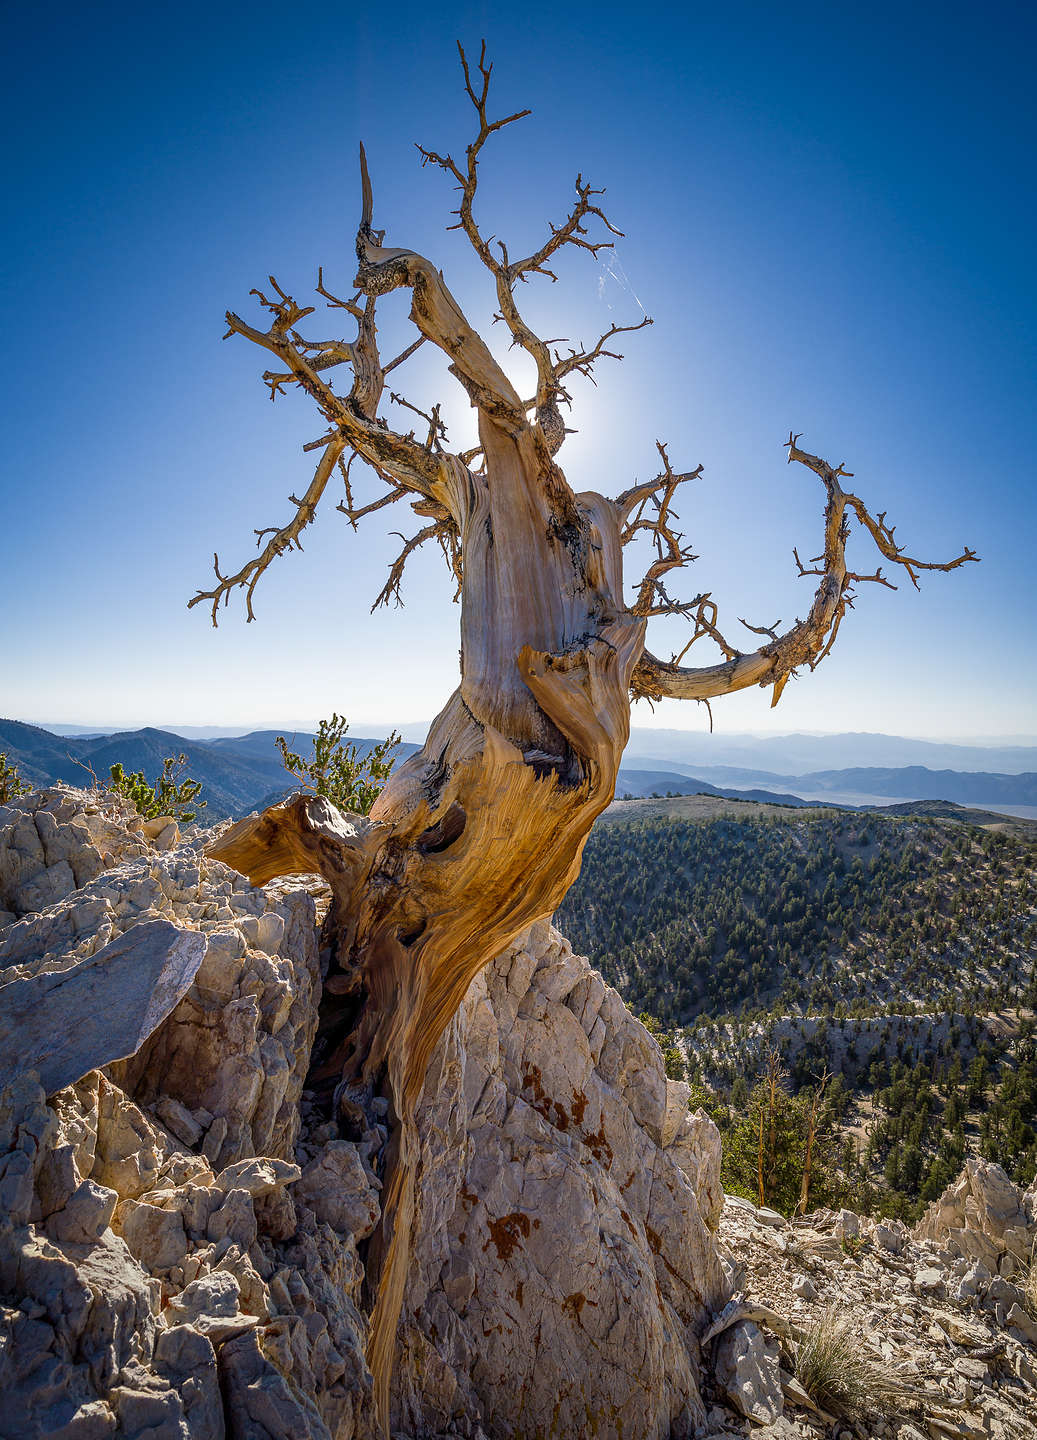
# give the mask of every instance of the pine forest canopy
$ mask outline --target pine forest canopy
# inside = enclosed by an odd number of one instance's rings
[[[702,470],[676,471],[659,441],[660,474],[611,498],[592,492],[573,493],[559,464],[572,376],[589,378],[619,332],[645,326],[612,326],[591,348],[563,353],[530,329],[515,298],[518,284],[554,275],[555,259],[571,247],[595,255],[618,234],[601,207],[601,193],[577,176],[573,209],[533,254],[513,260],[505,243],[485,236],[475,213],[481,155],[492,135],[530,112],[489,119],[490,66],[483,50],[474,68],[459,45],[464,82],[479,127],[462,160],[420,147],[422,162],[441,168],[459,189],[457,222],[492,279],[501,319],[537,369],[535,394],[523,396],[468,322],[435,263],[405,247],[389,247],[374,226],[373,190],[361,146],[362,204],[353,297],[334,295],[318,270],[317,292],[328,310],[351,320],[351,339],[306,339],[315,306],[302,306],[271,277],[268,292],[252,291],[272,319],[265,330],[228,311],[228,329],[272,353],[278,366],[262,376],[273,398],[295,385],[311,396],[328,428],[304,448],[318,456],[311,481],[282,528],[257,531],[259,553],[232,576],[215,563],[216,584],[189,602],[210,604],[213,622],[236,588],[244,591],[249,621],[256,584],[274,559],[298,542],[337,472],[346,484],[343,511],[352,525],[398,500],[407,501],[422,523],[395,561],[378,601],[398,598],[404,566],[419,545],[437,542],[455,579],[461,610],[461,679],[419,751],[395,770],[367,817],[342,814],[321,797],[299,796],[229,830],[212,851],[260,884],[284,873],[319,871],[333,889],[328,935],[335,956],[322,1003],[322,1049],[309,1080],[346,1125],[375,1091],[390,1098],[393,1133],[380,1223],[367,1258],[373,1308],[369,1360],[383,1417],[410,1244],[418,1151],[413,1119],[430,1055],[477,972],[533,922],[553,913],[575,878],[591,824],[612,799],[634,697],[709,700],[754,684],[772,687],[774,704],[797,667],[813,668],[828,654],[859,583],[891,581],[847,569],[845,546],[854,521],[870,535],[881,557],[904,570],[916,586],[921,570],[951,570],[977,557],[969,550],[943,564],[916,560],[896,543],[893,526],[842,485],[851,473],[801,449],[790,433],[787,457],[817,474],[825,494],[822,553],[797,568],[818,581],[809,613],[787,630],[747,624],[764,642],[746,653],[727,640],[709,593],[681,601],[670,594],[671,577],[694,558],[675,522],[678,489]],[[440,349],[477,413],[479,444],[452,454],[437,406],[419,415],[427,434],[394,432],[379,415],[388,376],[426,342]],[[386,364],[381,359],[375,318],[377,301],[399,289],[409,290],[415,342]],[[663,662],[645,647],[649,619],[677,615],[691,622],[691,636],[680,653]],[[644,575],[624,577],[624,548],[646,537],[655,549]],[[351,467],[359,457],[382,487],[367,504],[354,498]],[[692,645],[707,636],[721,648],[723,662],[697,667],[682,664]],[[340,365],[353,377],[348,392],[332,383]]]

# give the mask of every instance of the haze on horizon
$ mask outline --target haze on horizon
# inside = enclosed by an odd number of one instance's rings
[[[300,553],[282,556],[256,590],[256,624],[233,602],[216,629],[186,599],[210,583],[213,550],[234,570],[253,552],[254,528],[282,522],[310,472],[301,448],[321,427],[301,397],[267,403],[260,358],[240,339],[220,344],[226,307],[251,315],[249,290],[273,273],[305,302],[320,263],[332,288],[348,290],[358,203],[356,142],[365,139],[386,239],[427,253],[515,376],[524,371],[493,329],[489,279],[448,225],[453,198],[440,172],[421,168],[413,142],[461,152],[471,133],[453,42],[487,38],[499,111],[534,108],[484,159],[483,218],[514,247],[538,243],[568,207],[575,171],[608,188],[608,213],[626,233],[612,256],[570,258],[555,285],[529,286],[529,313],[548,333],[592,340],[611,325],[654,316],[654,327],[623,339],[624,364],[598,367],[598,389],[577,383],[562,462],[574,486],[615,492],[655,471],[660,438],[678,468],[706,467],[681,506],[683,529],[701,558],[684,577],[684,594],[710,590],[733,639],[738,615],[768,626],[805,612],[811,581],[796,579],[790,553],[815,554],[821,531],[821,489],[785,463],[781,443],[793,426],[815,452],[846,463],[871,510],[886,510],[911,553],[943,560],[972,545],[983,563],[891,591],[865,584],[828,660],[787,687],[778,709],[757,689],[713,703],[717,734],[869,733],[1021,744],[1037,730],[1037,655],[1030,576],[1037,507],[1034,381],[1037,102],[1027,73],[1037,28],[1031,9],[877,5],[859,16],[812,4],[639,14],[614,5],[526,6],[524,33],[487,5],[398,6],[392,38],[363,13],[336,22],[304,0],[291,15],[264,5],[178,8],[175,19],[112,4],[100,15],[66,4],[7,15],[9,159],[8,265],[0,282],[20,346],[0,399],[6,413],[0,511],[5,537],[0,714],[45,725],[306,728],[335,708],[359,735],[433,716],[457,680],[457,614],[439,555],[421,553],[407,568],[404,609],[367,613],[413,516],[380,511],[354,535],[329,496]],[[464,442],[471,416],[452,379],[423,351],[398,372],[398,388],[419,406],[442,400],[453,446]],[[671,702],[633,709],[634,727],[708,730],[705,709]],[[379,304],[385,346],[412,338],[403,298]],[[676,624],[649,641],[664,655],[687,638]]]

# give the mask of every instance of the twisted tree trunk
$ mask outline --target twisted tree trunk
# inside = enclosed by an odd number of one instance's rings
[[[488,135],[520,116],[489,122],[486,112],[490,68],[480,59],[481,89],[474,86],[462,51],[466,85],[481,125],[463,168],[431,151],[422,155],[454,176],[461,190],[460,224],[494,278],[501,315],[538,367],[537,395],[525,402],[462,313],[434,264],[406,249],[386,249],[372,227],[372,192],[362,156],[363,212],[357,239],[357,299],[341,300],[318,283],[319,294],[358,323],[355,341],[305,341],[296,326],[308,314],[272,280],[271,327],[263,332],[228,313],[229,328],[273,352],[286,369],[264,375],[273,396],[292,383],[310,394],[331,428],[308,448],[322,452],[314,476],[293,517],[242,570],[205,592],[214,613],[236,586],[251,594],[269,562],[299,540],[337,467],[343,472],[350,521],[403,497],[430,523],[407,543],[381,598],[397,594],[404,561],[418,543],[438,539],[460,584],[461,679],[420,750],[396,770],[368,817],[342,815],[325,800],[300,796],[230,829],[211,851],[258,883],[297,871],[323,873],[335,895],[329,923],[336,963],[325,985],[325,1054],[313,1079],[327,1086],[341,1115],[374,1091],[390,1099],[392,1127],[381,1224],[367,1255],[373,1306],[369,1358],[383,1421],[410,1247],[419,1148],[413,1120],[431,1053],[477,972],[533,922],[553,912],[576,876],[590,827],[613,796],[633,695],[709,698],[755,684],[773,686],[775,703],[795,666],[816,664],[828,652],[857,581],[885,579],[848,572],[844,552],[851,514],[868,530],[883,555],[908,569],[952,568],[973,557],[970,551],[939,567],[912,560],[894,544],[892,530],[839,485],[846,472],[800,450],[790,435],[788,456],[818,473],[826,489],[824,553],[807,573],[821,576],[809,616],[782,635],[763,627],[768,643],[744,655],[723,637],[708,593],[686,603],[670,600],[662,580],[693,558],[673,526],[672,499],[679,485],[700,473],[674,474],[661,444],[662,474],[612,500],[593,492],[574,494],[554,458],[565,434],[559,411],[569,374],[587,374],[619,327],[613,327],[591,350],[562,357],[535,336],[518,314],[515,282],[540,273],[565,245],[596,251],[583,222],[606,219],[579,178],[574,210],[539,251],[520,262],[494,258],[473,217],[478,158]],[[411,316],[422,337],[443,351],[478,412],[479,447],[460,456],[444,451],[438,409],[431,412],[427,443],[391,432],[377,416],[386,374],[416,347],[382,367],[373,316],[376,298],[401,287],[411,290]],[[692,670],[656,660],[644,650],[648,618],[676,612],[694,622],[691,643],[706,636],[720,647],[724,661]],[[367,462],[389,487],[381,498],[357,508],[342,457],[347,449]],[[654,557],[629,602],[624,595],[623,547],[641,535],[654,543]],[[346,362],[354,377],[349,395],[336,394],[323,373]]]
[[[465,562],[462,589],[462,681],[431,728],[424,747],[396,770],[367,819],[338,816],[326,802],[301,797],[229,832],[212,852],[259,883],[296,868],[324,873],[334,889],[338,971],[328,985],[352,1010],[352,1026],[325,1067],[355,1085],[388,1092],[396,1119],[381,1235],[367,1263],[380,1273],[369,1357],[384,1414],[396,1324],[406,1278],[418,1148],[412,1120],[430,1055],[476,974],[530,924],[554,911],[578,873],[583,846],[594,820],[613,798],[620,758],[628,738],[631,676],[643,650],[646,621],[623,607],[618,507],[598,495],[568,496],[567,513],[548,498],[529,429],[516,437],[484,413],[480,429],[488,459],[485,476],[452,466],[441,494],[459,530]]]

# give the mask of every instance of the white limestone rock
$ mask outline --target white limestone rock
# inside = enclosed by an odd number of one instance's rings
[[[765,1335],[754,1322],[743,1320],[726,1330],[715,1342],[715,1373],[717,1379],[740,1414],[760,1425],[770,1425],[783,1415],[784,1404],[777,1342]]]
[[[952,1254],[980,1261],[992,1272],[1009,1276],[1028,1264],[1037,1240],[1037,1218],[1029,1196],[1013,1183],[999,1164],[969,1157],[961,1174],[927,1210],[912,1232],[917,1239],[937,1242]]]
[[[719,1144],[710,1121],[679,1114],[682,1087],[669,1088],[658,1046],[601,980],[546,923],[535,928],[477,978],[432,1060],[419,1119],[423,1140],[418,1237],[406,1303],[394,1422],[401,1431],[444,1429],[459,1412],[491,1436],[578,1435],[690,1438],[704,1417],[699,1387],[703,1366],[696,1337],[731,1293],[706,1219],[718,1211]],[[690,1177],[704,1178],[702,1209]]]
[[[0,982],[63,975],[155,922],[201,939],[205,955],[187,991],[135,1054],[45,1096],[34,1077],[20,1076],[0,1099],[0,1367],[32,1440],[58,1434],[153,1440],[224,1440],[224,1434],[374,1440],[376,1431],[365,1351],[360,1245],[379,1220],[384,1107],[356,1145],[325,1124],[300,1138],[300,1103],[316,1027],[321,968],[312,895],[287,883],[259,889],[203,854],[204,841],[94,807],[84,794],[62,789],[0,814],[0,906],[18,917],[0,933]],[[712,1232],[721,1209],[719,1135],[704,1115],[688,1116],[686,1087],[666,1081],[658,1045],[559,934],[540,924],[477,980],[435,1055],[423,1103],[417,1239],[403,1320],[395,1410],[402,1434],[462,1434],[471,1440],[550,1433],[689,1438],[703,1418],[700,1334],[731,1293]],[[24,915],[7,896],[39,881],[56,899]]]
[[[318,1219],[342,1234],[350,1234],[362,1240],[372,1233],[382,1212],[376,1186],[361,1160],[356,1145],[347,1141],[335,1140],[324,1146],[320,1155],[302,1170],[301,1177],[292,1189],[293,1201],[308,1207]]]
[[[98,950],[61,970],[18,975],[4,983],[0,971],[0,1085],[7,1083],[19,1070],[30,1069],[37,1072],[48,1095],[78,1081],[90,1072],[136,1053],[189,989],[207,948],[202,935],[161,920],[136,925]]]

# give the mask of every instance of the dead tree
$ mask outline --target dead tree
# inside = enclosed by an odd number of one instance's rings
[[[362,209],[356,244],[355,295],[342,299],[318,275],[317,292],[332,316],[351,321],[350,338],[309,338],[315,306],[302,306],[271,277],[268,291],[252,291],[271,319],[266,329],[228,312],[229,329],[271,353],[275,365],[263,377],[273,397],[296,385],[313,399],[327,428],[305,448],[318,456],[313,478],[284,526],[257,532],[259,553],[233,575],[216,568],[216,584],[189,603],[210,603],[213,619],[235,589],[244,591],[249,621],[256,584],[275,557],[297,544],[336,474],[345,484],[342,509],[352,524],[395,501],[407,501],[422,523],[395,562],[380,600],[397,596],[405,561],[421,544],[438,543],[455,578],[460,605],[461,679],[418,752],[397,769],[367,818],[340,814],[325,801],[300,796],[230,830],[214,852],[260,884],[290,871],[321,872],[332,887],[335,963],[326,983],[322,1029],[333,1040],[320,1073],[345,1111],[373,1090],[390,1097],[392,1123],[381,1230],[368,1253],[368,1275],[374,1282],[369,1360],[383,1417],[413,1224],[417,1147],[413,1118],[431,1053],[477,972],[532,923],[553,912],[575,878],[591,824],[612,799],[634,697],[710,699],[754,684],[772,688],[774,703],[798,667],[813,668],[828,654],[859,582],[891,582],[847,569],[846,544],[853,521],[869,532],[880,554],[916,582],[921,570],[950,570],[976,557],[968,550],[942,565],[915,560],[896,543],[893,528],[843,485],[849,473],[787,441],[788,459],[815,471],[825,495],[822,553],[799,570],[819,578],[809,614],[788,628],[754,627],[765,643],[745,653],[725,637],[708,593],[683,602],[668,593],[673,574],[694,558],[677,526],[676,492],[702,471],[676,472],[660,442],[660,474],[611,498],[592,492],[574,493],[558,463],[571,378],[590,375],[620,332],[641,326],[614,326],[590,348],[564,351],[531,331],[515,298],[522,283],[549,276],[557,257],[572,247],[595,255],[618,234],[601,209],[601,193],[577,176],[573,209],[534,252],[517,259],[483,233],[475,212],[480,162],[489,137],[529,112],[490,119],[485,50],[474,68],[461,51],[464,82],[479,127],[462,160],[422,148],[422,161],[444,170],[460,192],[457,222],[494,284],[500,319],[536,365],[536,393],[522,395],[462,313],[436,264],[405,247],[388,247],[374,225],[372,187],[361,148]],[[438,408],[421,417],[428,433],[394,431],[379,414],[389,374],[423,342],[439,348],[477,413],[479,447],[459,454],[448,450]],[[387,364],[380,359],[375,303],[396,290],[409,291],[415,343]],[[694,627],[686,649],[666,662],[645,649],[650,618],[685,615]],[[624,546],[648,536],[655,554],[643,577],[624,577]],[[359,457],[382,487],[366,504],[355,500],[350,467]],[[719,645],[724,660],[690,669],[682,663],[689,647],[706,636]],[[352,376],[349,388],[334,385],[340,372]]]

